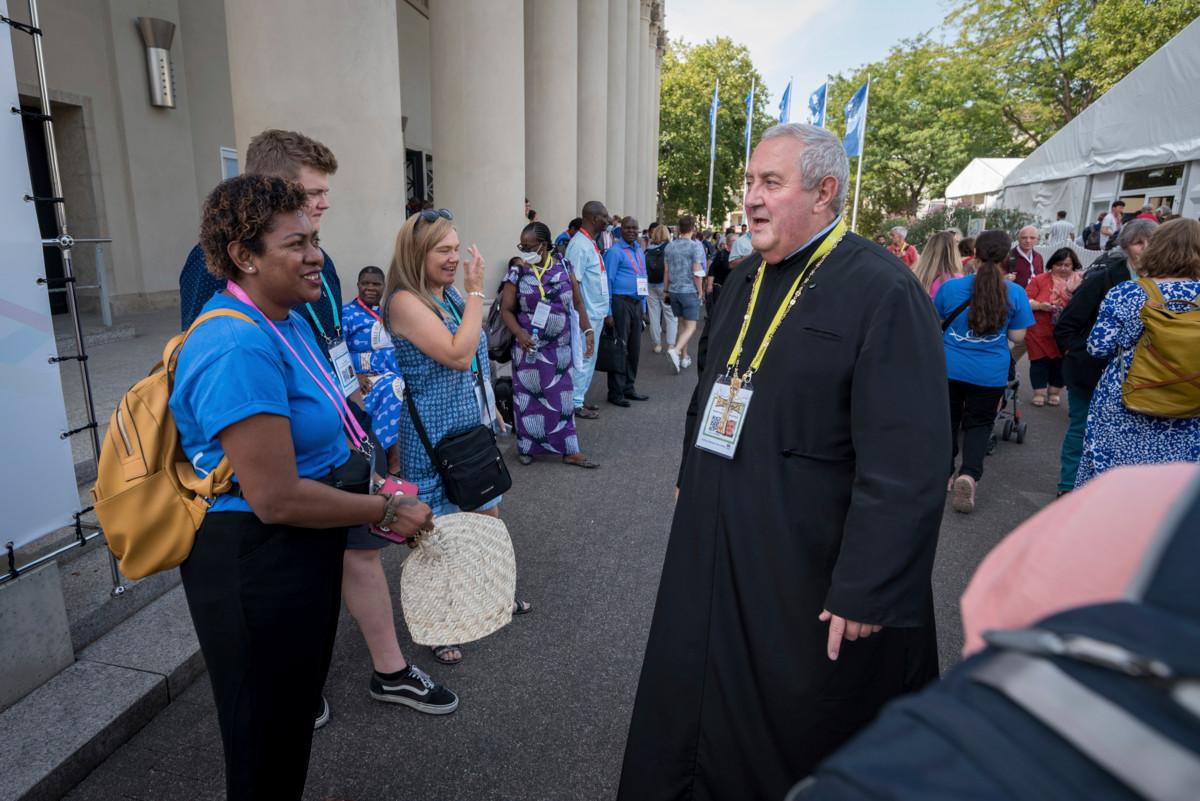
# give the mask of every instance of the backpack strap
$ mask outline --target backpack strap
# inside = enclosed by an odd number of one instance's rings
[[[220,317],[227,317],[239,319],[245,322],[256,325],[253,319],[241,312],[231,309],[214,309],[202,314],[181,334],[170,339],[164,349],[160,365],[165,366],[171,376],[172,382],[175,362],[182,347],[190,335],[205,322]]]
[[[1157,283],[1153,279],[1144,277],[1139,277],[1137,282],[1143,289],[1147,296],[1147,305],[1161,307],[1165,306],[1166,302]]]
[[[1139,795],[1151,801],[1186,801],[1194,797],[1195,788],[1200,785],[1200,758],[1066,673],[1048,660],[1013,652],[1004,652],[972,671],[972,680],[996,690]]]

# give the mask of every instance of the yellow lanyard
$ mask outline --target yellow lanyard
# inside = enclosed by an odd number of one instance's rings
[[[760,267],[752,291],[739,335],[727,363],[727,373],[735,393],[743,384],[749,383],[753,375],[760,367],[767,351],[778,329],[807,286],[806,281],[840,242],[847,229],[845,222],[841,219],[813,254],[804,269],[796,279],[775,314],[747,371],[739,377],[740,360],[745,340],[756,305],[767,264],[763,263]]]
[[[535,267],[531,265],[531,270],[535,276],[542,301],[545,301],[547,296],[543,284],[543,277],[550,268],[552,259],[551,255],[548,253],[540,271]]]

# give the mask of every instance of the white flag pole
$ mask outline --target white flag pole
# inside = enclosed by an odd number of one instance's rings
[[[705,220],[705,226],[708,227],[711,214],[711,206],[715,159],[715,136],[716,114],[712,109],[712,105],[710,102],[710,164],[708,184],[707,202]],[[719,96],[719,77],[716,82],[716,87],[713,94]]]
[[[857,216],[859,204],[859,193],[861,182],[863,160],[865,148],[865,133],[867,113],[869,109],[869,98],[870,76],[867,76],[867,89],[864,98],[864,109],[860,139],[857,170],[852,214],[851,231],[857,234]]]

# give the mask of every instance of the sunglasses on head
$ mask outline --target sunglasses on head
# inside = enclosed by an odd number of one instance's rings
[[[453,215],[448,209],[442,208],[437,209],[426,209],[419,212],[420,220],[427,223],[433,223],[439,218],[445,219],[449,221],[453,221]]]

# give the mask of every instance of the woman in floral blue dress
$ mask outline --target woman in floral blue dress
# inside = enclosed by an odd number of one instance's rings
[[[1110,359],[1091,400],[1082,456],[1075,487],[1079,487],[1098,474],[1121,465],[1200,460],[1200,417],[1184,418],[1155,417],[1131,411],[1122,404],[1121,387],[1133,358],[1133,351],[1144,330],[1140,312],[1148,297],[1145,290],[1137,281],[1125,281],[1115,286],[1104,299],[1086,347],[1094,357]],[[1142,277],[1154,280],[1164,298],[1178,312],[1187,308],[1186,301],[1200,302],[1200,221],[1181,219],[1166,223],[1154,232],[1142,258]],[[1200,372],[1200,352],[1191,364],[1180,366],[1188,373]]]
[[[580,318],[579,328],[586,341],[586,354],[590,356],[594,335],[576,283],[566,261],[554,252],[549,228],[544,223],[534,222],[526,226],[521,235],[520,247],[521,255],[511,260],[500,299],[502,318],[513,335],[513,402],[519,461],[528,465],[535,454],[560,454],[565,464],[587,468],[599,466],[581,453],[575,428],[572,375],[572,344],[573,328],[570,312],[573,308]]]

